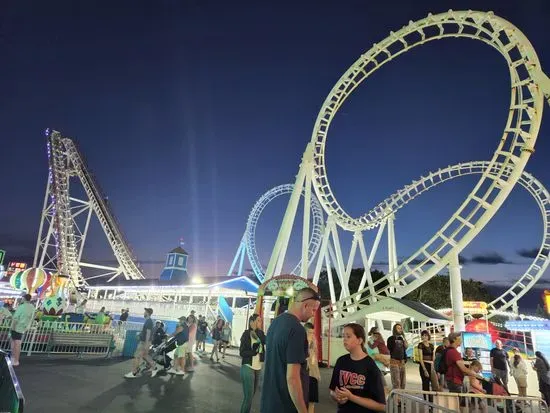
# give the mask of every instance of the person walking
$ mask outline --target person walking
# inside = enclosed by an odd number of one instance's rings
[[[331,398],[338,403],[338,413],[355,413],[362,412],[369,413],[386,411],[386,398],[382,378],[382,374],[372,358],[368,356],[365,346],[366,337],[364,328],[360,324],[351,323],[344,327],[343,336],[344,348],[350,353],[340,357],[336,362],[329,387]]]
[[[188,345],[189,337],[189,330],[186,316],[183,316],[178,319],[178,324],[174,333],[173,336],[176,340],[176,349],[174,355],[174,366],[167,371],[170,374],[174,374],[183,376],[185,373],[185,364]]]
[[[495,343],[495,347],[490,351],[490,360],[491,368],[493,376],[498,377],[506,388],[508,387],[508,379],[509,357],[508,353],[504,349],[501,340],[496,339]]]
[[[153,309],[149,308],[144,308],[144,315],[145,321],[139,336],[139,342],[134,357],[132,370],[123,377],[128,378],[136,378],[138,375],[140,366],[143,360],[145,360],[149,367],[151,372],[151,377],[155,377],[159,371],[156,364],[150,356],[149,351],[152,342],[153,324],[151,317],[153,313]]]
[[[239,353],[242,359],[240,372],[240,376],[243,387],[243,399],[241,406],[240,413],[250,413],[253,398],[257,390],[265,354],[265,344],[266,338],[264,333],[261,329],[261,319],[258,314],[254,314],[249,317],[248,324],[248,328],[243,333],[240,340]]]
[[[208,323],[206,321],[205,317],[199,314],[197,326],[196,345],[196,351],[199,353],[205,353],[205,345],[208,327]]]
[[[12,317],[10,330],[11,348],[11,354],[10,356],[13,367],[19,366],[20,362],[21,343],[23,335],[31,325],[34,318],[35,311],[35,307],[30,303],[31,299],[31,294],[25,294],[22,298],[22,302],[17,307]]]
[[[226,322],[223,327],[221,333],[222,358],[225,359],[226,350],[228,346],[229,346],[232,339],[232,333],[231,324],[230,322]]]
[[[520,354],[515,354],[512,362],[510,366],[511,370],[511,376],[515,379],[518,389],[518,393],[520,397],[527,397],[527,381],[528,371],[527,366],[525,362]]]
[[[550,365],[544,355],[539,351],[535,352],[536,359],[533,365],[533,369],[536,371],[539,384],[539,390],[541,394],[543,399],[549,407],[550,405]]]
[[[308,359],[307,359],[309,379],[309,400],[308,413],[314,413],[315,403],[319,403],[319,382],[321,378],[319,367],[317,352],[317,341],[315,335],[314,325],[308,321],[304,326],[306,333],[308,344]]]
[[[435,376],[434,363],[434,356],[435,350],[434,346],[430,341],[431,337],[428,331],[425,330],[421,332],[421,341],[417,347],[420,355],[419,364],[419,372],[422,384],[422,391],[438,391],[437,380]],[[431,403],[433,400],[433,396],[431,395],[427,398]]]
[[[218,318],[211,331],[211,333],[213,341],[213,348],[210,356],[210,360],[213,361],[214,359],[213,360],[214,354],[216,357],[216,362],[219,362],[218,348],[221,344],[221,339],[223,327],[225,322],[220,318]]]
[[[392,336],[388,337],[387,346],[390,352],[390,375],[393,389],[405,389],[406,385],[406,363],[407,359],[406,352],[408,344],[404,336],[402,324],[396,323],[393,327]]]
[[[189,338],[188,343],[186,349],[186,357],[187,371],[192,372],[194,371],[194,362],[193,349],[195,345],[196,338],[197,332],[197,319],[193,310],[187,318],[187,322]]]
[[[301,323],[309,320],[319,308],[320,298],[316,291],[311,288],[304,288],[297,292],[287,312],[281,314],[273,320],[268,331],[266,345],[265,368],[261,401],[261,413],[307,413],[309,394],[308,388],[309,380],[307,369],[308,343],[305,330]]]

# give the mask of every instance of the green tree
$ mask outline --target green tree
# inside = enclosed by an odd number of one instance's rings
[[[445,275],[437,275],[409,294],[404,298],[422,302],[431,307],[436,308],[447,308],[451,307],[449,277]],[[480,301],[491,302],[494,298],[483,283],[475,280],[462,280],[463,297],[465,301]],[[351,270],[349,285],[352,294],[358,291],[360,282],[364,273],[364,268],[355,268]],[[322,271],[318,284],[322,298],[328,300],[330,299],[330,292],[327,271]],[[336,269],[332,269],[336,298],[339,299],[341,288],[338,278]],[[374,283],[385,277],[385,272],[374,270],[370,272]],[[389,285],[385,280],[380,282],[375,288],[378,290]]]

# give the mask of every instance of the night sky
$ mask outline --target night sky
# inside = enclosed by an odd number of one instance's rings
[[[546,27],[550,14],[550,1],[402,1],[373,3],[369,1],[238,2],[178,1],[12,1],[0,5],[0,92],[2,204],[0,211],[0,246],[12,258],[33,256],[47,176],[45,128],[54,128],[76,140],[110,202],[125,233],[150,276],[156,276],[166,253],[183,237],[190,256],[190,274],[225,275],[242,236],[249,211],[262,193],[277,185],[292,182],[322,102],[338,78],[370,46],[408,23],[432,13],[471,8],[490,10],[516,24],[532,42],[546,71],[550,73],[550,45]],[[342,206],[356,217],[423,173],[461,161],[489,160],[501,136],[509,107],[510,83],[506,62],[496,51],[481,42],[453,38],[419,47],[385,66],[359,88],[338,113],[328,135],[327,163],[330,182]],[[462,254],[471,261],[463,269],[464,276],[506,285],[525,271],[530,261],[517,252],[539,247],[543,226],[539,210],[526,191],[517,187],[495,218]],[[478,179],[474,177],[451,182],[434,190],[407,206],[396,218],[398,254],[403,259],[415,251],[450,217]],[[258,227],[258,250],[266,265],[287,200],[280,199],[268,207]],[[550,186],[550,114],[545,106],[546,115],[528,171]],[[91,231],[84,258],[105,262],[113,259],[97,221]],[[299,256],[298,237],[292,237],[290,259]],[[386,248],[376,258],[379,268],[385,269]]]

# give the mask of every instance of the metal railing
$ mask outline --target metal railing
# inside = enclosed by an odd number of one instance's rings
[[[469,412],[476,413],[489,412],[512,413],[530,413],[549,412],[548,407],[544,401],[540,398],[534,397],[522,397],[515,395],[506,396],[468,393],[434,392],[410,390],[392,390],[388,397],[386,411],[390,413],[418,413],[439,412],[444,413]]]
[[[19,413],[23,413],[24,409],[25,400],[16,375],[10,360],[6,353],[0,351],[0,412]]]
[[[91,355],[96,356],[110,356],[116,351],[122,349],[126,336],[126,331],[141,328],[142,324],[113,321],[107,324],[97,324],[60,321],[35,321],[23,335],[22,340],[21,351],[29,356],[34,353]],[[0,328],[0,350],[10,350],[9,326],[3,324]]]

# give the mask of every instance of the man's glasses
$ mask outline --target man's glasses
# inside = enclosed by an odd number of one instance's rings
[[[319,295],[313,295],[315,296],[311,296],[303,299],[297,302],[304,302],[308,300],[313,300],[318,301],[320,302],[321,300]]]

